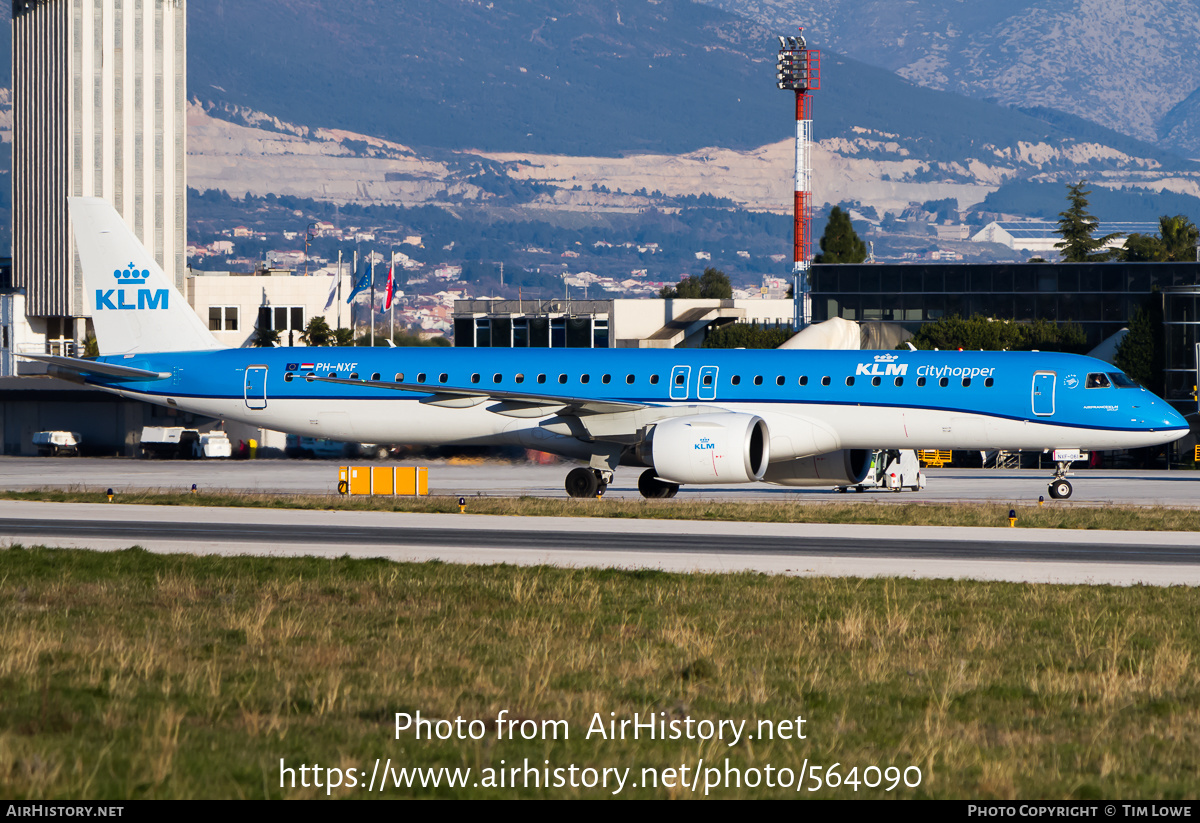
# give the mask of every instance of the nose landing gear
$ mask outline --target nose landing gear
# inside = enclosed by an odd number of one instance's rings
[[[1071,483],[1065,479],[1069,474],[1068,470],[1071,464],[1078,460],[1084,459],[1088,456],[1077,449],[1059,449],[1053,451],[1053,458],[1056,463],[1056,470],[1053,478],[1049,486],[1050,497],[1054,499],[1067,499],[1071,497],[1073,490]]]

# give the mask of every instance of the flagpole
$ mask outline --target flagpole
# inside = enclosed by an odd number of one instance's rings
[[[338,305],[336,321],[338,330],[342,329],[341,322],[341,306],[342,262],[343,251],[339,248],[338,252],[337,275],[338,279],[337,286],[337,305]]]
[[[350,308],[351,317],[350,319],[352,328],[354,332],[353,337],[355,341],[354,345],[357,345],[357,327],[355,321],[353,303]],[[353,256],[352,278],[357,278],[357,269],[358,251],[356,246]],[[352,284],[352,288],[356,288],[356,283]]]
[[[394,248],[391,253],[391,266],[389,272],[389,285],[388,289],[390,318],[390,339],[394,345],[395,339],[394,308],[394,279],[395,253]]]
[[[369,315],[370,323],[370,343],[371,347],[375,347],[375,313],[376,309],[374,301],[375,297],[374,266],[374,262],[373,251],[370,254],[370,276],[371,288],[370,311]]]

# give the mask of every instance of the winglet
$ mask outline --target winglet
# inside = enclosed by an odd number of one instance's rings
[[[91,315],[100,352],[104,355],[144,352],[164,352],[223,349],[115,209],[103,198],[68,198],[71,220],[82,267],[86,309]]]

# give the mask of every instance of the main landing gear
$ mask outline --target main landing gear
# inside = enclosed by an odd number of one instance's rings
[[[572,470],[566,477],[565,488],[569,496],[573,498],[591,498],[603,495],[612,479],[613,473],[609,471],[580,467]]]
[[[566,478],[565,489],[571,498],[591,498],[602,496],[613,479],[613,471],[580,467],[569,472]],[[679,484],[667,482],[658,478],[653,469],[648,469],[639,476],[638,488],[643,497],[650,499],[662,499],[675,497],[679,489]]]
[[[647,499],[662,499],[675,497],[679,489],[679,484],[667,482],[658,478],[653,469],[648,469],[639,476],[638,485],[639,492]]]

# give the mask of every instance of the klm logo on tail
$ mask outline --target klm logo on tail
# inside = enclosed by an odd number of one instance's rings
[[[151,272],[147,269],[137,269],[132,262],[123,270],[114,270],[114,276],[119,288],[96,290],[95,310],[166,310],[169,306],[169,289],[142,289]]]

